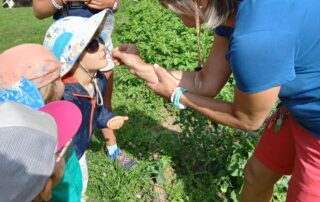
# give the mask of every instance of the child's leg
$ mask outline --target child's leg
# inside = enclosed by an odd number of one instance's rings
[[[107,147],[110,146],[112,146],[116,144],[116,140],[115,131],[107,128],[103,128],[105,129],[102,129],[103,136]],[[112,151],[111,153],[113,153]]]
[[[85,152],[82,157],[79,159],[80,169],[81,167],[82,179],[82,186],[83,184],[82,191],[81,202],[84,202],[85,200],[85,193],[87,188],[88,182],[88,171],[86,155]]]
[[[122,151],[117,147],[115,131],[107,128],[103,128],[102,131],[103,135],[106,145],[107,156],[115,160],[118,160],[123,168],[128,169],[135,165],[136,161],[130,158]],[[104,102],[107,107],[109,111],[112,111],[112,105],[111,100],[112,96],[113,84],[113,73],[111,69],[110,71],[103,72],[108,81],[107,91],[104,97]]]

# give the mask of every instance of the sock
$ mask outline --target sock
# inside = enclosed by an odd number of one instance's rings
[[[107,148],[109,155],[115,154],[113,153],[118,149],[117,144],[115,144],[111,146],[107,146]]]

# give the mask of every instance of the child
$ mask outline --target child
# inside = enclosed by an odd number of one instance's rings
[[[0,54],[0,103],[7,101],[12,101],[21,103],[35,109],[43,108],[44,102],[48,103],[56,100],[60,100],[64,91],[64,85],[61,81],[60,76],[60,71],[61,65],[56,59],[49,49],[37,44],[24,44],[9,49]],[[72,144],[68,150],[65,159],[66,164],[63,178],[57,186],[53,190],[52,196],[55,201],[80,201],[82,189],[82,177],[79,163],[76,157]],[[70,102],[68,110],[61,108],[59,112],[63,112],[64,116],[72,115],[71,119],[73,124],[68,125],[67,130],[69,131],[73,131],[73,136],[78,129],[82,118],[80,110],[70,113],[76,107]]]
[[[38,88],[45,98],[47,102],[55,100],[59,100],[59,97],[61,97],[64,90],[64,86],[60,78],[59,74],[61,65],[56,59],[49,49],[37,44],[23,44],[9,49],[0,54],[0,89],[4,89],[9,87],[20,80],[26,79],[32,81],[37,88]],[[20,93],[14,96],[20,96],[19,100],[24,100],[28,104],[28,94],[23,95],[22,97]],[[2,94],[1,96],[4,100],[6,96],[13,96],[12,94]],[[41,107],[44,103],[38,100],[37,108]],[[21,86],[21,84],[17,86]]]
[[[33,0],[33,9],[34,13],[37,18],[42,19],[53,15],[53,18],[56,20],[69,16],[91,17],[92,15],[96,14],[104,9],[109,8],[115,13],[119,7],[119,0],[83,0],[79,1],[67,0]],[[105,140],[106,146],[106,155],[110,158],[117,160],[121,163],[122,167],[126,169],[132,167],[136,162],[125,155],[117,146],[116,140],[115,131],[111,130],[105,127],[102,131]],[[109,111],[112,111],[112,105],[111,100],[113,87],[113,70],[114,64],[111,57],[109,53],[113,48],[111,37],[107,37],[107,40],[105,41],[106,57],[108,63],[106,67],[100,69],[106,77],[108,81],[108,85],[105,92],[104,101]],[[110,15],[108,22],[109,22],[109,34],[111,35],[113,28],[114,24],[114,20],[113,15]],[[131,162],[130,164],[124,163],[127,162],[120,159],[125,159]]]
[[[105,58],[106,54],[103,43],[111,36],[108,33],[108,17],[112,16],[112,12],[104,10],[99,13],[89,18],[75,17],[67,17],[57,21],[49,28],[45,36],[44,45],[50,49],[62,64],[61,75],[65,84],[65,90],[63,99],[72,101],[80,108],[84,117],[79,131],[73,139],[73,144],[81,166],[83,181],[83,193],[85,192],[87,184],[87,174],[86,151],[91,141],[92,134],[95,128],[104,128],[117,129],[121,127],[128,117],[124,116],[114,116],[114,114],[108,111],[103,102],[103,94],[106,90],[107,85],[107,81],[105,77],[99,70],[107,65]],[[129,159],[123,159],[125,163],[130,164]]]
[[[59,77],[60,65],[49,50],[40,45],[32,44],[23,44],[7,50],[0,54],[0,79],[1,83],[0,88],[0,117],[1,157],[2,157],[0,169],[1,182],[0,186],[2,191],[0,197],[0,201],[37,201],[49,200],[51,196],[51,190],[60,180],[64,173],[64,155],[70,141],[73,136],[79,128],[82,118],[81,112],[75,105],[70,102],[64,101],[56,101],[44,106],[44,101],[42,95],[48,98],[47,102],[55,100],[59,100],[64,88]],[[37,109],[46,113],[41,113],[33,110],[31,108]],[[56,163],[54,163],[54,148],[56,153]],[[66,159],[67,166],[70,162],[70,159]],[[24,170],[29,171],[24,174]],[[55,168],[52,173],[53,165]],[[48,112],[51,116],[47,115]]]
[[[73,111],[75,108],[80,113],[78,108],[70,102],[74,108],[69,106],[64,106],[66,101],[61,101],[51,103],[46,108],[46,113],[34,110],[20,103],[7,101],[0,104],[0,117],[1,121],[0,128],[0,175],[1,179],[0,184],[0,201],[6,201],[10,202],[19,201],[30,201],[36,199],[35,201],[48,201],[51,197],[51,190],[59,181],[63,175],[64,171],[64,162],[63,155],[58,154],[60,150],[56,151],[57,145],[64,146],[66,142],[63,135],[67,135],[69,141],[75,133],[75,131],[59,131],[60,128],[66,128],[62,125],[73,122],[72,116],[57,116],[56,109],[68,109],[70,114],[77,111]],[[55,121],[58,121],[57,125]]]

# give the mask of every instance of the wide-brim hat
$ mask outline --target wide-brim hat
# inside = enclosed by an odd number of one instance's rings
[[[105,44],[109,44],[109,39],[111,42],[111,34],[113,30],[114,24],[114,17],[112,11],[109,9],[105,9],[94,15],[88,18],[75,16],[69,16],[61,19],[53,23],[49,28],[46,33],[44,41],[44,46],[48,47],[54,54],[57,59],[62,63],[62,67],[59,75],[63,76],[69,72],[72,68],[75,63],[96,32],[98,32],[101,38]]]

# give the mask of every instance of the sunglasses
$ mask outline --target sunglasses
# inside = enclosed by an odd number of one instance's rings
[[[99,43],[104,44],[104,41],[99,37],[97,38],[95,38],[91,40],[88,44],[85,49],[85,51],[91,54],[96,53],[99,49],[99,44],[101,44]]]

